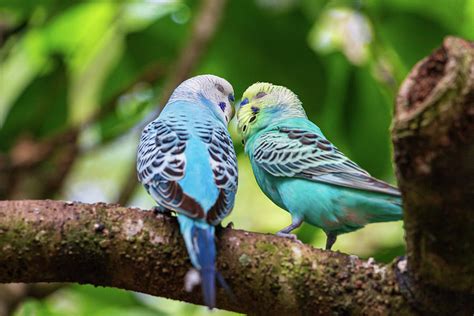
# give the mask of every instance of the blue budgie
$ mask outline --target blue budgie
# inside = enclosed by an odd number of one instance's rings
[[[186,80],[176,88],[159,117],[146,126],[142,134],[138,149],[137,164],[138,179],[162,210],[176,210],[179,224],[192,264],[200,273],[204,302],[210,308],[215,307],[215,284],[216,276],[215,261],[216,253],[214,236],[215,228],[232,210],[237,188],[237,163],[233,144],[227,130],[227,125],[234,115],[233,103],[234,99],[232,86],[224,79],[211,75],[201,75]]]
[[[359,229],[369,223],[402,220],[401,196],[397,188],[372,177],[364,170],[345,156],[325,138],[318,126],[308,120],[301,103],[295,94],[287,88],[266,83],[256,83],[248,88],[243,95],[237,114],[239,127],[242,134],[246,152],[249,156],[256,180],[263,191],[273,202],[290,213],[292,218],[292,224],[276,233],[279,235],[294,238],[291,232],[305,221],[324,230],[327,236],[326,249],[331,249],[338,235]]]

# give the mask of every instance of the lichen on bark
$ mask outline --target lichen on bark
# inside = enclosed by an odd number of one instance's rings
[[[202,300],[199,289],[188,294],[183,288],[184,276],[191,266],[175,218],[122,207],[117,205],[72,203],[60,201],[2,201],[0,205],[0,250],[0,282],[74,282],[117,287],[200,304]],[[392,265],[381,265],[336,252],[325,251],[272,235],[253,233],[226,228],[218,234],[218,254],[217,266],[231,287],[236,299],[229,298],[223,290],[219,288],[217,307],[252,314],[307,314],[326,315],[333,312],[355,314],[377,311],[383,314],[398,314],[412,311],[406,305],[397,285]]]

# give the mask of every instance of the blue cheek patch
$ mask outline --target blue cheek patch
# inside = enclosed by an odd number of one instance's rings
[[[226,103],[224,102],[219,102],[219,106],[223,112],[226,108]]]
[[[228,98],[230,102],[234,102],[235,100],[235,99],[233,94],[230,94],[229,93]]]
[[[241,101],[240,106],[243,106],[249,103],[249,102],[248,98],[245,98],[245,99]]]

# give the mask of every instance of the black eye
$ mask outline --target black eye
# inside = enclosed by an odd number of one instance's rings
[[[222,111],[225,111],[226,107],[226,103],[224,102],[220,102],[219,104],[219,108],[220,107]]]
[[[258,99],[259,98],[261,98],[267,95],[265,92],[261,91],[257,93],[255,97]]]
[[[218,84],[214,85],[216,86],[216,89],[222,93],[224,93],[224,87],[222,85]]]

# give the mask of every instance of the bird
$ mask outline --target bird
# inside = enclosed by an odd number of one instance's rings
[[[319,127],[308,119],[301,102],[295,93],[285,87],[259,81],[246,89],[237,110],[238,128],[242,136],[245,152],[249,157],[254,175],[259,186],[268,198],[281,208],[289,212],[291,216],[291,224],[276,233],[280,236],[296,239],[296,235],[290,233],[304,222],[323,229],[327,237],[325,249],[330,250],[340,234],[352,232],[370,223],[402,220],[402,205],[401,194],[397,188],[373,177],[366,171],[348,158],[324,136]]]
[[[215,268],[216,251],[215,240],[215,228],[233,209],[238,183],[237,161],[233,143],[227,129],[227,125],[234,115],[234,94],[232,85],[224,79],[213,75],[199,75],[184,81],[175,89],[158,117],[147,125],[142,132],[137,153],[137,170],[138,180],[157,204],[157,209],[165,212],[176,211],[178,223],[192,264],[199,272],[204,303],[211,309],[215,307],[216,296],[215,291],[216,277],[222,284],[223,280]]]

